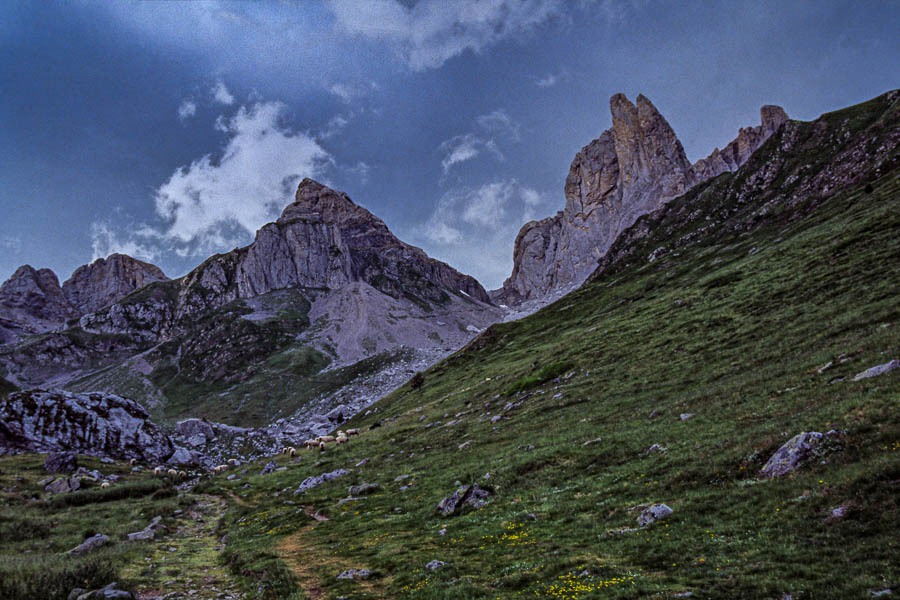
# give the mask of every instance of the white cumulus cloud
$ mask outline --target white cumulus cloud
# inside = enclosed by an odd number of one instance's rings
[[[331,157],[311,136],[301,132],[294,132],[281,124],[286,107],[280,102],[260,102],[248,107],[241,107],[231,118],[217,122],[231,137],[221,155],[217,158],[207,155],[175,171],[157,191],[155,197],[156,212],[168,224],[163,233],[165,238],[172,240],[184,251],[201,254],[231,242],[235,232],[252,233],[275,216],[291,199],[297,184],[304,176],[318,176]]]
[[[444,155],[441,163],[445,176],[454,165],[467,161],[476,157],[486,150],[493,154],[497,160],[504,161],[504,156],[497,143],[497,138],[505,138],[515,142],[520,141],[520,125],[502,109],[497,109],[490,113],[478,116],[475,120],[477,125],[476,131],[455,136],[441,143],[437,150]]]
[[[476,53],[505,39],[522,36],[560,13],[564,6],[563,0],[422,0],[408,7],[397,0],[370,0],[364,3],[353,0],[330,0],[329,4],[340,28],[349,33],[391,44],[412,70],[419,71],[440,67],[444,62],[468,50]]]
[[[512,270],[513,243],[521,226],[534,218],[538,208],[546,201],[539,192],[521,184],[514,179],[493,182],[479,186],[450,190],[442,197],[428,220],[411,235],[430,255],[450,263],[463,272],[473,275],[488,289],[499,287]]]
[[[186,99],[178,106],[177,112],[179,120],[184,121],[192,117],[196,114],[197,109],[197,105],[193,100]]]
[[[222,80],[218,80],[211,90],[213,99],[216,103],[228,106],[232,105],[235,101],[235,99]]]
[[[152,199],[157,221],[151,224],[113,226],[107,221],[93,223],[92,242],[94,259],[115,252],[121,252],[147,260],[171,257],[203,257],[248,243],[257,229],[276,218],[292,198],[302,177],[320,177],[334,160],[310,134],[292,130],[285,122],[287,108],[282,102],[262,101],[246,106],[240,106],[230,117],[220,116],[214,127],[230,136],[221,152],[204,156],[176,169],[156,191]],[[368,168],[361,163],[351,170],[361,177],[367,176]]]

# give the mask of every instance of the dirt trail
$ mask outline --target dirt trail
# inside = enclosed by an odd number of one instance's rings
[[[285,538],[277,546],[278,555],[297,578],[302,588],[311,600],[318,600],[325,597],[321,577],[315,573],[318,567],[326,567],[336,575],[344,570],[363,567],[316,547],[311,539],[310,532],[322,522],[328,521],[328,518],[313,512],[312,507],[305,507],[304,512],[316,520]],[[383,597],[379,585],[372,581],[354,580],[361,592],[365,592],[367,597]]]
[[[224,548],[216,536],[216,525],[219,518],[227,509],[227,502],[220,497],[202,494],[196,504],[177,520],[176,528],[161,536],[148,545],[144,558],[127,568],[124,574],[126,578],[136,582],[135,590],[137,600],[155,600],[173,592],[180,592],[193,600],[236,600],[245,598],[231,579],[226,568],[219,562],[219,555]]]

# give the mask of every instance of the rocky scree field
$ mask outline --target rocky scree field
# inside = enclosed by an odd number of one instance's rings
[[[900,358],[900,310],[896,301],[900,269],[900,94],[894,92],[807,123],[788,121],[737,171],[703,183],[626,230],[586,285],[524,320],[494,325],[464,348],[377,404],[379,411],[341,425],[362,430],[346,444],[302,453],[300,460],[278,457],[208,477],[170,501],[190,505],[223,502],[214,555],[233,589],[249,598],[792,598],[867,598],[900,593],[898,553],[900,462],[900,369],[860,378],[869,368]],[[64,598],[65,591],[39,578],[31,556],[43,542],[4,541],[2,563],[20,569],[1,581],[23,581],[21,598]],[[119,557],[91,581],[142,590],[137,568],[157,555],[118,539],[108,551]],[[42,519],[52,537],[68,529],[72,518],[46,500],[30,501],[7,482],[2,493],[18,519]],[[768,477],[761,470],[780,448],[805,431],[821,433],[784,476]],[[178,590],[197,573],[191,553],[171,552],[159,595]],[[41,461],[28,457],[0,458],[0,471],[31,481]],[[101,521],[107,507],[96,503],[83,507],[76,523],[98,522],[109,530],[123,525]],[[82,541],[72,538],[42,551],[52,553]],[[144,509],[144,518],[185,508]]]

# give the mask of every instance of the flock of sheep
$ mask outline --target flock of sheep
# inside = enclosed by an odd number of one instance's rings
[[[348,442],[350,436],[360,435],[359,429],[349,429],[345,432],[338,429],[335,436],[327,435],[306,440],[302,445],[311,450],[317,448],[321,451],[325,450],[328,443],[333,442],[337,445],[341,445]],[[282,448],[281,454],[291,457],[296,456],[297,452],[296,448],[290,446]]]
[[[325,450],[328,443],[334,442],[337,446],[348,442],[350,436],[360,435],[360,429],[350,429],[346,431],[338,430],[334,436],[330,435],[321,436],[307,440],[302,445],[311,450],[317,448],[321,451]],[[179,479],[183,480],[187,478],[186,472],[160,466],[156,466],[153,471],[154,475],[167,477],[173,480]],[[220,473],[240,464],[239,460],[231,458],[224,464],[213,467],[210,471],[215,474]],[[294,457],[298,454],[296,448],[288,446],[282,448],[281,454],[290,457]],[[101,489],[109,488],[110,484],[107,480],[100,484]],[[132,467],[137,464],[137,459],[132,458],[129,462]]]

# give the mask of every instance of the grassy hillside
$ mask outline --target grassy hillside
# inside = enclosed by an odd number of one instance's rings
[[[791,124],[766,144],[743,169],[705,184],[634,226],[613,248],[601,271],[584,287],[523,321],[495,325],[461,351],[424,373],[421,386],[407,385],[344,427],[360,427],[363,434],[346,445],[305,453],[299,463],[276,459],[287,468],[260,476],[260,465],[203,480],[194,494],[229,501],[216,535],[228,535],[219,560],[249,598],[673,598],[688,592],[703,598],[868,599],[871,590],[900,589],[897,532],[900,528],[900,371],[852,382],[852,375],[900,356],[900,163],[896,101],[884,97],[806,124]],[[773,481],[759,477],[759,469],[780,446],[797,433],[836,431],[796,473]],[[453,517],[439,517],[436,504],[463,484],[477,483],[493,493],[485,506]],[[665,502],[675,513],[647,528],[636,527],[640,508]],[[344,468],[350,473],[298,494],[292,493],[305,478]],[[381,488],[347,502],[348,487],[366,482]],[[350,568],[371,570],[368,580],[337,579],[338,574]],[[118,574],[127,585],[142,585],[133,574],[141,558]],[[183,573],[191,572],[191,557],[174,554]],[[435,571],[425,567],[433,559],[448,563]]]
[[[464,350],[427,372],[420,389],[404,388],[382,402],[382,411],[349,424],[365,429],[361,440],[306,458],[296,470],[223,485],[243,499],[226,517],[232,571],[249,583],[265,575],[259,597],[340,597],[503,598],[525,597],[602,598],[670,597],[689,591],[703,598],[862,598],[900,582],[896,533],[900,528],[900,414],[897,410],[900,371],[854,383],[848,377],[900,355],[900,306],[896,303],[900,272],[900,192],[895,145],[892,156],[859,183],[808,202],[774,201],[767,187],[748,195],[747,171],[726,176],[675,202],[663,228],[617,250],[621,261],[585,287],[527,319],[493,327]],[[799,432],[838,430],[811,463],[782,480],[762,480],[758,471],[779,446]],[[488,486],[495,494],[486,507],[452,518],[437,517],[435,506],[462,482]],[[862,112],[863,129],[883,119],[884,101],[829,117],[840,129]],[[299,495],[290,493],[304,477],[339,468],[353,469],[350,474]],[[639,506],[665,502],[675,513],[659,523],[636,531]],[[351,484],[378,483],[383,489],[360,500],[339,504]],[[375,576],[362,583],[335,579],[347,567],[371,569]],[[689,239],[651,262],[638,260],[641,252]],[[690,239],[690,234],[724,211],[733,219]],[[784,168],[801,167],[805,154],[784,157]],[[424,565],[437,558],[449,565],[431,572]],[[331,520],[316,523],[304,515],[318,511]],[[771,218],[754,218],[767,201]],[[780,153],[777,139],[764,151]],[[666,452],[647,452],[656,443]],[[841,506],[844,517],[829,518]]]

